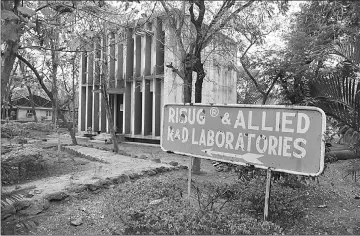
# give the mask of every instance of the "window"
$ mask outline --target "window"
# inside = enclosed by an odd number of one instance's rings
[[[33,115],[32,110],[27,110],[26,117],[29,118],[33,117]]]
[[[46,116],[51,116],[51,111],[46,111]]]

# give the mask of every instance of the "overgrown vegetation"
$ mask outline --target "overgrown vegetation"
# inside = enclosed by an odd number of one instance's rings
[[[182,178],[162,180],[153,180],[145,179],[127,183],[118,192],[114,193],[109,201],[108,209],[114,217],[118,220],[118,224],[124,234],[281,234],[283,226],[291,225],[303,216],[301,201],[294,204],[294,200],[298,200],[302,198],[301,190],[284,187],[279,184],[275,184],[272,195],[272,200],[270,209],[271,215],[270,221],[264,222],[262,218],[264,203],[264,196],[265,182],[262,176],[258,175],[247,182],[236,181],[230,184],[226,184],[219,182],[213,182],[193,181],[193,186],[190,206],[187,200],[186,179]]]
[[[22,148],[20,147],[5,154],[1,156],[1,178],[2,184],[11,184],[18,183],[22,180],[26,179],[40,172],[46,171],[46,164],[41,153],[43,150],[35,147],[30,147]]]
[[[22,123],[10,121],[10,122],[2,124],[1,125],[1,137],[4,138],[12,138],[16,136],[19,136],[30,137],[30,130],[34,130],[44,132],[49,132],[53,131],[53,125],[52,123],[40,122],[32,122]]]
[[[21,217],[13,215],[13,219],[9,220],[2,221],[1,234],[6,235],[10,234],[13,235],[27,235],[31,234],[35,230],[39,223],[35,220],[32,219],[35,217]],[[1,211],[2,219],[9,216],[8,214],[14,214],[23,208],[25,204],[24,195],[17,193],[12,194],[1,194]]]

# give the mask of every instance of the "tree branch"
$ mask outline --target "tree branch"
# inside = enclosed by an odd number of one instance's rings
[[[213,32],[208,35],[205,35],[204,36],[204,40],[202,44],[205,45],[212,39],[213,35],[219,31],[232,19],[240,12],[251,5],[255,0],[249,0],[249,1],[237,9],[233,12],[217,26],[212,29],[211,30]],[[210,28],[207,30],[210,31]],[[216,21],[215,24],[213,25],[216,25]],[[231,4],[230,8],[232,6]]]
[[[38,9],[35,10],[35,12],[37,12],[45,8],[50,6],[50,4],[47,4],[43,6],[38,8]]]
[[[224,1],[218,12],[216,14],[210,23],[209,26],[206,31],[204,35],[204,38],[212,28],[215,24],[216,25],[226,11],[226,10],[230,8],[234,3],[233,1]]]
[[[250,72],[245,65],[245,64],[241,58],[240,60],[241,64],[246,73],[247,74],[254,84],[257,90],[264,96],[267,94],[260,88],[260,86],[256,80],[251,74]]]
[[[195,4],[198,6],[199,10],[199,15],[196,21],[197,21],[197,24],[200,24],[200,27],[202,23],[204,18],[205,12],[206,8],[205,10],[205,5],[203,0],[198,0],[200,1],[196,1]]]
[[[246,49],[243,54],[240,58],[242,60],[245,56],[249,49],[254,45],[256,41],[255,39],[255,42],[250,42],[250,44]]]
[[[279,79],[280,75],[278,73],[278,75],[274,77],[272,82],[266,93],[263,97],[263,99],[267,99],[267,98],[274,86],[278,79]],[[265,101],[266,103],[266,100]]]
[[[174,72],[178,75],[183,79],[185,79],[185,75],[178,70],[177,68],[173,67],[172,62],[169,64],[165,66],[169,68],[173,70],[171,71]]]
[[[172,15],[177,15],[177,12],[172,8],[170,13],[170,10],[166,4],[165,1],[160,1],[160,2],[165,10],[165,11],[170,19],[170,21],[169,19],[170,25],[173,29],[175,33],[177,42],[180,47],[180,52],[181,50],[182,57],[185,57],[186,52],[185,49],[182,39],[181,30],[183,26],[183,23],[184,19],[181,20],[179,25],[179,29],[176,25],[175,19],[171,18]]]
[[[38,80],[39,83],[45,92],[48,96],[51,101],[54,102],[54,98],[53,95],[48,89],[44,83],[42,78],[39,74],[35,67],[28,61],[25,58],[18,54],[16,54],[16,57],[21,61],[27,65],[33,72]]]
[[[27,46],[23,47],[19,47],[19,49],[34,49],[43,50],[52,51],[69,52],[89,52],[85,50],[84,51],[82,50],[66,50],[65,51],[66,47],[57,48],[53,49],[49,48],[46,48],[42,46]]]

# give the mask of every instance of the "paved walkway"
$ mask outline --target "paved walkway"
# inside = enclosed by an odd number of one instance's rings
[[[101,150],[94,148],[79,146],[64,146],[65,150],[76,153],[80,156],[94,161],[90,161],[85,165],[90,165],[84,171],[41,179],[16,186],[3,186],[2,191],[5,192],[11,192],[17,189],[33,189],[35,193],[31,200],[40,200],[44,198],[48,198],[49,195],[64,192],[67,194],[74,191],[83,190],[90,187],[93,190],[101,185],[110,185],[117,182],[122,182],[129,179],[139,177],[139,175],[153,175],[159,172],[163,172],[179,168],[163,163],[156,163],[151,160],[142,159],[116,154],[112,152]]]

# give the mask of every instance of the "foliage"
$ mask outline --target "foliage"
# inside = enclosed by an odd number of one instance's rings
[[[113,212],[114,216],[119,217],[122,223],[126,227],[122,230],[124,234],[266,234],[281,233],[281,228],[275,224],[270,222],[264,222],[244,213],[244,208],[237,205],[235,199],[241,198],[232,198],[231,190],[238,189],[238,185],[230,186],[207,183],[201,186],[194,182],[194,189],[196,192],[193,197],[198,202],[194,205],[189,207],[184,191],[186,188],[186,181],[183,179],[175,180],[140,180],[134,183],[127,183],[130,185],[112,196],[109,207]],[[225,208],[224,202],[228,202]]]
[[[34,130],[40,131],[49,132],[53,130],[53,125],[52,123],[44,122],[27,122],[29,123],[24,123],[22,126],[23,129]]]
[[[339,130],[341,127],[341,123],[335,119],[329,116],[327,116],[326,119],[326,130],[324,135],[325,143],[329,143],[333,142],[334,138],[337,136],[339,136]]]
[[[351,1],[311,1],[301,5],[301,9],[292,20],[291,26],[292,30],[283,35],[287,41],[282,66],[282,68],[285,72],[285,76],[281,83],[282,93],[290,104],[307,104],[312,102],[307,95],[305,89],[307,83],[311,82],[312,78],[317,78],[322,74],[326,75],[342,69],[334,67],[344,61],[357,58],[354,54],[359,53],[355,50],[348,50],[356,48],[356,40],[351,40],[358,37],[359,27],[358,21],[359,17],[359,3]],[[356,60],[349,63],[354,66]]]
[[[2,235],[6,235],[11,234],[11,235],[22,234],[28,234],[32,233],[32,230],[34,230],[38,224],[38,222],[31,219],[31,217],[26,217],[28,218],[23,218],[12,220],[6,220],[2,221],[1,233]],[[24,200],[24,195],[19,193],[12,193],[10,194],[2,194],[1,197],[1,209],[2,217],[5,217],[10,215],[5,215],[10,213],[15,214],[19,207]]]
[[[4,138],[14,138],[15,136],[30,137],[30,130],[34,130],[46,132],[49,132],[53,130],[53,125],[52,123],[40,122],[32,122],[22,123],[10,121],[10,122],[2,124],[1,125],[1,137]]]
[[[1,137],[4,138],[9,138],[11,139],[15,137],[16,136],[23,136],[27,137],[30,135],[29,132],[23,129],[22,124],[15,122],[10,121],[10,122],[2,124],[1,125]]]
[[[358,176],[360,173],[360,160],[358,159],[353,159],[355,160],[350,160],[348,167],[345,171],[346,173],[344,177],[351,176],[351,179],[357,182],[358,178]]]
[[[238,69],[238,83],[242,80],[246,82],[247,84],[246,88],[240,88],[240,91],[246,89],[246,98],[244,99],[244,103],[249,103],[266,104],[266,102],[271,95],[273,95],[272,91],[274,87],[278,82],[279,78],[283,76],[280,70],[283,57],[280,46],[273,43],[271,43],[271,35],[273,35],[280,30],[280,20],[286,10],[281,4],[269,3],[248,13],[243,18],[239,16],[239,20],[235,22],[234,30],[235,32],[234,37],[236,38],[238,50],[237,52],[242,69]]]
[[[315,80],[311,82],[310,92],[310,96],[315,99],[314,105],[318,106],[324,110],[326,114],[335,118],[341,122],[351,127],[355,130],[360,130],[360,94],[358,93],[360,90],[360,79],[354,76],[345,76],[341,71],[336,73],[331,73],[320,76]]]
[[[45,167],[44,159],[43,159],[41,154],[42,150],[38,148],[33,147],[29,147],[23,148],[20,147],[9,152],[1,156],[1,180],[3,184],[17,183],[27,178],[40,171],[44,171]]]

